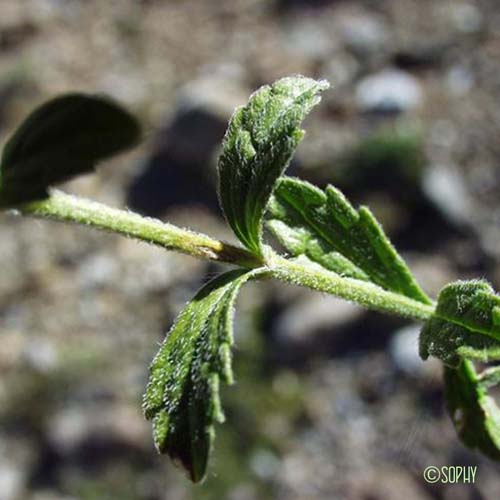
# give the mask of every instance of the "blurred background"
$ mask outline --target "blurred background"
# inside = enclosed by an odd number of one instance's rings
[[[250,284],[244,289],[237,312],[235,362],[236,385],[222,391],[227,423],[218,427],[214,454],[206,483],[193,487],[166,457],[157,456],[139,406],[151,358],[180,308],[219,267],[115,236],[45,221],[23,220],[4,214],[0,215],[0,500],[118,499],[123,500],[207,499],[474,500],[498,498],[500,466],[461,446],[443,408],[440,363],[419,361],[417,350],[418,325],[369,312],[327,296],[276,283]],[[170,0],[1,0],[0,5],[0,130],[2,141],[34,106],[61,92],[76,90],[108,93],[128,106],[143,121],[147,135],[141,148],[66,186],[66,190],[234,241],[217,206],[215,164],[220,142],[232,110],[260,85],[293,73],[329,79],[334,86],[306,122],[307,133],[289,172],[323,186],[330,182],[341,188],[355,204],[369,204],[429,294],[435,295],[443,284],[458,278],[485,277],[500,289],[500,58],[500,3],[496,0]],[[475,485],[426,484],[421,474],[428,465],[478,465]]]

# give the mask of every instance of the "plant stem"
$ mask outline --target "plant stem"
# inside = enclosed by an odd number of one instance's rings
[[[89,200],[65,194],[54,190],[49,198],[21,206],[19,210],[22,214],[59,221],[72,222],[123,235],[147,242],[171,250],[214,261],[227,263],[247,268],[261,267],[267,264],[272,276],[283,281],[307,287],[314,290],[325,292],[374,310],[424,321],[433,315],[434,306],[425,304],[396,293],[387,291],[371,283],[341,276],[310,263],[305,263],[297,259],[289,260],[272,253],[267,256],[267,262],[264,262],[247,250],[212,238],[208,236],[124,210],[117,209]]]
[[[200,258],[237,265],[242,267],[251,268],[261,266],[262,262],[250,252],[242,248],[212,238],[208,236],[185,229],[131,212],[109,207],[100,203],[66,194],[59,191],[53,191],[50,197],[44,200],[30,203],[18,208],[22,214],[31,216],[81,224],[107,231],[117,233],[189,255]]]
[[[276,278],[290,283],[331,294],[348,301],[354,302],[369,309],[385,313],[394,314],[416,320],[427,320],[434,314],[434,306],[411,299],[403,295],[385,290],[371,283],[351,278],[344,277],[313,264],[301,262],[300,259],[289,260],[273,254],[268,260],[272,275]]]

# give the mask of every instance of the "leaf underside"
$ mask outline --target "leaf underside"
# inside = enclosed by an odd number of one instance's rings
[[[160,453],[166,453],[177,463],[186,469],[194,483],[202,480],[205,474],[214,434],[214,424],[224,420],[219,397],[219,382],[233,383],[230,349],[233,343],[232,327],[234,303],[241,285],[262,271],[233,270],[222,275],[205,285],[179,315],[151,364],[149,381],[143,400],[144,415],[153,422],[153,434],[156,447]]]
[[[304,133],[300,128],[300,124],[313,107],[320,101],[319,93],[329,87],[326,81],[317,81],[301,76],[282,78],[270,86],[263,86],[251,96],[247,105],[237,109],[230,121],[223,143],[223,149],[218,162],[220,202],[228,223],[242,243],[255,254],[262,255],[262,220],[276,181],[286,169]]]
[[[477,359],[485,362],[500,359],[500,298],[487,282],[479,280],[454,282],[444,287],[438,298],[438,303],[434,314],[425,324],[420,335],[420,355],[424,359],[431,355],[437,357],[450,367],[456,367],[460,365],[462,358]]]
[[[500,410],[492,397],[488,395],[487,390],[488,384],[483,382],[477,375],[471,362],[464,360],[455,369],[445,365],[444,379],[445,385],[445,397],[448,410],[460,439],[470,448],[478,449],[494,460],[500,460]]]
[[[11,206],[46,198],[48,188],[55,184],[66,181],[78,175],[92,171],[97,163],[135,145],[140,140],[140,127],[134,117],[120,106],[108,98],[77,93],[73,93],[54,98],[32,112],[8,141],[3,151],[0,170],[0,207]]]
[[[490,367],[478,375],[471,360],[486,362],[500,359],[500,296],[496,295],[489,284],[478,279],[470,281],[458,281],[445,286],[439,294],[437,306],[433,315],[425,324],[420,335],[420,355],[424,359],[431,355],[440,359],[444,364],[444,391],[448,411],[460,438],[468,447],[477,448],[492,459],[500,460],[500,411],[494,399],[488,395],[488,389],[500,383],[500,367]]]
[[[362,207],[358,210],[354,209],[341,192],[332,186],[328,186],[324,192],[307,182],[295,178],[283,177],[278,183],[269,206],[269,227],[290,254],[294,256],[304,255],[321,266],[342,276],[369,281],[389,291],[401,294],[426,304],[431,304],[430,300],[417,284],[405,263],[395,250],[381,227],[367,207]]]

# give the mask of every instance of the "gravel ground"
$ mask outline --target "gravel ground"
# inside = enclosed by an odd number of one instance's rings
[[[166,458],[157,456],[139,406],[150,358],[181,306],[206,279],[219,271],[218,267],[95,231],[1,214],[0,221],[0,334],[0,496],[1,500],[138,499],[392,499],[495,499],[500,489],[499,466],[460,445],[443,407],[440,364],[420,361],[416,354],[418,329],[398,319],[383,317],[327,297],[272,283],[248,286],[240,300],[237,325],[236,384],[223,392],[227,423],[219,428],[214,459],[206,483],[193,488]],[[368,203],[387,228],[428,292],[435,295],[443,284],[459,277],[485,277],[500,289],[500,115],[497,104],[500,98],[500,5],[494,0],[417,0],[348,1],[252,0],[186,1],[8,0],[0,2],[0,132],[4,140],[27,112],[56,93],[74,90],[108,93],[128,105],[143,121],[147,135],[142,147],[102,167],[97,174],[70,182],[64,189],[117,206],[123,206],[231,240],[217,207],[214,178],[215,157],[229,115],[257,86],[293,72],[328,79],[334,86],[306,123],[307,133],[291,172],[323,185],[334,181],[357,203]],[[428,465],[478,465],[474,485],[427,484],[421,474]]]

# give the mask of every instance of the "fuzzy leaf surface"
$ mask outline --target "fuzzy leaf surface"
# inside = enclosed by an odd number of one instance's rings
[[[29,115],[8,141],[3,151],[0,169],[0,207],[11,206],[42,199],[48,196],[48,187],[93,170],[97,162],[112,156],[135,145],[140,139],[140,125],[130,113],[108,98],[83,94],[75,93],[61,96],[48,101],[39,107]]]
[[[448,410],[460,439],[470,448],[478,449],[494,460],[500,460],[500,410],[492,397],[488,395],[487,390],[488,384],[483,382],[477,375],[471,362],[465,360],[456,368],[445,366],[444,378],[445,388],[445,397]]]
[[[255,254],[262,255],[262,220],[277,179],[281,176],[287,167],[304,133],[299,127],[305,117],[320,100],[319,93],[329,87],[328,83],[300,76],[294,76],[281,79],[269,86],[263,86],[251,96],[247,105],[237,109],[230,121],[223,143],[223,149],[218,162],[220,202],[228,223],[242,243]]]
[[[321,266],[342,276],[369,281],[388,291],[394,292],[425,304],[430,304],[430,300],[420,288],[403,260],[399,255],[368,208],[362,207],[357,211],[339,190],[330,185],[323,191],[309,183],[298,179],[285,177],[279,180],[269,207],[269,227],[292,256],[304,255]]]
[[[500,298],[487,282],[479,280],[458,281],[445,286],[439,294],[437,307],[434,314],[425,324],[420,335],[420,355],[424,359],[431,355],[440,359],[447,365],[451,367],[458,367],[462,357],[484,361],[500,359]]]
[[[180,313],[150,366],[150,377],[143,400],[143,410],[146,418],[152,420],[155,445],[160,453],[166,453],[177,463],[187,470],[192,481],[197,482],[204,478],[214,435],[214,423],[224,421],[219,395],[219,382],[233,383],[230,349],[233,343],[232,325],[235,299],[242,284],[258,274],[259,270],[250,271],[234,270],[221,275],[204,286]]]

